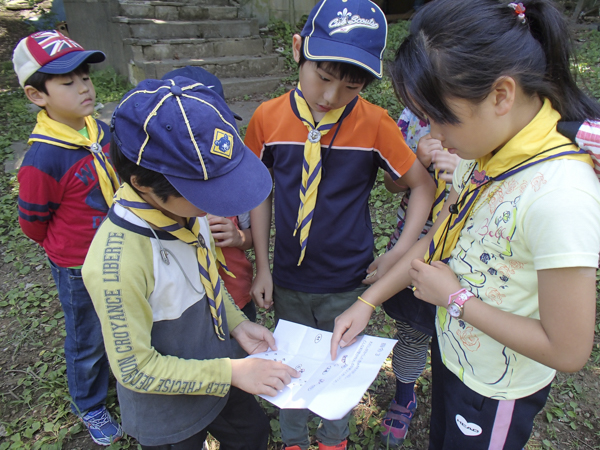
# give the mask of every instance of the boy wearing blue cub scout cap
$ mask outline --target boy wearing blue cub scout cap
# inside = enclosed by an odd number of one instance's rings
[[[116,169],[124,182],[115,195],[115,201],[92,243],[83,268],[83,277],[101,322],[109,362],[118,382],[117,388],[124,430],[148,449],[176,449],[201,448],[208,432],[220,441],[220,449],[265,449],[268,441],[269,423],[252,394],[274,395],[298,373],[284,364],[260,359],[231,360],[231,335],[249,354],[276,348],[273,336],[267,329],[247,320],[224,289],[218,274],[214,246],[206,215],[234,216],[254,208],[269,195],[271,188],[270,176],[262,164],[242,142],[236,130],[233,115],[219,95],[202,84],[186,78],[176,77],[168,80],[145,80],[125,96],[113,115],[111,153]]]
[[[81,279],[81,266],[97,228],[106,215],[119,182],[107,157],[110,139],[109,126],[92,118],[96,99],[88,64],[104,62],[105,54],[97,50],[86,51],[76,42],[55,30],[35,32],[20,41],[13,53],[13,65],[20,84],[29,100],[42,109],[37,116],[37,123],[29,139],[30,148],[27,152],[18,173],[19,189],[19,223],[24,233],[44,248],[49,260],[65,319],[65,359],[72,412],[81,418],[96,444],[108,446],[122,436],[121,426],[112,418],[105,405],[109,380],[109,366],[106,358],[100,325],[90,298]]]
[[[372,307],[356,300],[366,286],[382,276],[417,239],[431,208],[435,187],[433,182],[404,141],[396,124],[384,110],[363,100],[358,93],[374,79],[383,77],[382,57],[386,42],[387,28],[385,17],[377,5],[368,0],[322,0],[312,9],[302,33],[293,37],[293,55],[299,66],[299,85],[293,91],[261,105],[254,114],[247,129],[246,143],[272,172],[276,188],[275,205],[276,240],[272,276],[268,256],[272,198],[251,212],[252,231],[255,248],[257,272],[251,293],[256,303],[267,308],[274,304],[276,317],[328,331],[333,331],[335,318],[355,302],[366,308]],[[373,261],[373,237],[367,199],[380,168],[388,172],[394,180],[411,189],[410,210],[402,237],[393,250]],[[288,449],[305,450],[309,445],[307,422],[309,411],[296,409],[280,411],[282,438]],[[316,433],[320,449],[345,449],[349,416],[337,421],[323,421]]]

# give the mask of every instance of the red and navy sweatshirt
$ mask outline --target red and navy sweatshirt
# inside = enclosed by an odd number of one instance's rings
[[[51,260],[60,267],[76,267],[82,265],[95,233],[109,210],[100,188],[98,176],[95,169],[93,155],[86,148],[70,149],[44,142],[34,142],[26,154],[18,174],[19,188],[18,206],[20,227],[27,236],[42,246]],[[103,136],[100,142],[103,152],[108,156],[110,137],[109,127],[101,121],[97,121],[99,129],[103,129]]]

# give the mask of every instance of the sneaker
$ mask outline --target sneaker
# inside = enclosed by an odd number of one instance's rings
[[[395,398],[391,403],[387,413],[382,422],[384,429],[381,433],[381,442],[389,447],[398,447],[402,445],[407,434],[410,423],[414,415],[417,405],[416,395],[413,394],[413,400],[405,407],[397,404]]]
[[[347,440],[345,440],[340,443],[336,445],[330,446],[328,446],[319,442],[318,445],[319,450],[346,450]]]
[[[89,432],[91,437],[95,443],[99,445],[108,446],[112,443],[118,441],[123,436],[123,432],[119,423],[114,420],[104,405],[99,408],[89,412],[82,417],[82,420]]]

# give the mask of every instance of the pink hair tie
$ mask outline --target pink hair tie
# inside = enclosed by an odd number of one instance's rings
[[[526,23],[526,19],[525,14],[526,9],[522,3],[509,3],[508,6],[512,8],[514,10],[518,17],[521,22],[521,23],[525,24]]]

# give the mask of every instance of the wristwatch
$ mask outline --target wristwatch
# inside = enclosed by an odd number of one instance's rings
[[[450,316],[458,319],[462,318],[463,314],[463,306],[466,301],[475,296],[472,292],[468,290],[463,288],[449,296],[448,305],[447,311]]]

